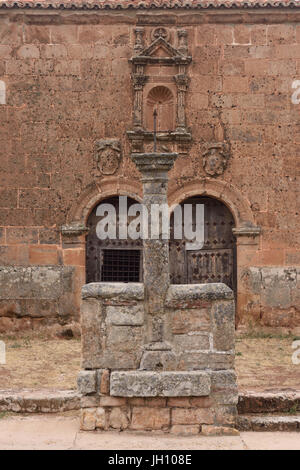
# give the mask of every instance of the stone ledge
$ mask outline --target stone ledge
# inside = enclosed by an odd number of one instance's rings
[[[17,391],[11,390],[2,390],[0,393],[0,411],[20,413],[55,413],[80,409],[80,395],[77,391],[69,390],[21,390]]]
[[[201,371],[183,372],[164,372],[142,371],[111,372],[110,392],[111,396],[130,397],[178,397],[201,396],[208,396],[210,393],[211,382],[209,373]]]
[[[144,285],[141,283],[116,283],[102,282],[100,283],[91,283],[87,284],[82,287],[82,299],[93,298],[118,298],[118,300],[144,300]]]
[[[198,300],[230,300],[234,299],[234,295],[232,290],[226,285],[222,283],[211,283],[207,284],[179,285],[172,285],[169,287],[166,299],[166,307],[172,307],[177,305],[178,303],[183,302],[187,303],[188,305],[192,305]]]

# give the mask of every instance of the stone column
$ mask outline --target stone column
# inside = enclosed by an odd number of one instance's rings
[[[168,239],[163,239],[161,231],[161,223],[159,236],[156,240],[151,237],[151,210],[154,204],[167,204],[168,172],[173,166],[178,154],[174,153],[137,153],[130,156],[142,174],[143,192],[143,202],[148,212],[148,238],[144,240],[144,256],[143,260],[144,276],[145,300],[145,308],[147,316],[147,340],[149,348],[158,349],[160,344],[164,350],[166,347],[162,345],[165,339],[164,324],[164,309],[165,297],[170,283],[169,270],[169,243]]]
[[[185,72],[185,67],[180,65],[180,74],[175,75],[174,79],[176,83],[177,87],[177,131],[182,132],[186,132],[186,127],[185,106],[185,101],[187,89],[189,84],[189,80]]]

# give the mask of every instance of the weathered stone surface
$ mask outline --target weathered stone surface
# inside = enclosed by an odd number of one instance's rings
[[[123,430],[127,428],[129,424],[129,420],[127,415],[127,411],[117,407],[111,410],[109,417],[109,426],[114,429]]]
[[[286,413],[293,409],[300,409],[300,392],[298,391],[265,392],[251,392],[249,391],[240,393],[239,396],[238,408],[239,414],[258,413],[273,413],[278,412]]]
[[[167,429],[170,424],[170,409],[166,408],[162,408],[138,407],[134,407],[132,413],[132,421],[129,429],[140,430],[160,430]]]
[[[136,397],[175,396],[202,396],[209,395],[210,391],[210,378],[208,373],[204,372],[152,372],[134,371],[132,372],[112,372],[111,376],[110,391],[111,395],[116,396]]]
[[[171,308],[197,308],[201,307],[202,302],[208,300],[219,300],[226,299],[230,300],[233,299],[233,293],[231,289],[224,284],[218,283],[217,284],[212,283],[208,284],[179,285],[171,285],[169,288],[166,299],[166,306]]]
[[[58,391],[28,390],[12,391],[9,390],[0,392],[0,411],[22,413],[56,413],[73,410],[78,410],[80,407],[80,394],[75,391]]]
[[[178,360],[176,356],[173,352],[169,351],[145,351],[142,357],[140,366],[140,370],[151,370],[153,371],[158,370],[169,371],[173,370],[177,370],[177,364]]]
[[[103,334],[104,332],[102,328],[102,310],[101,303],[95,299],[91,298],[83,300],[81,308],[82,343],[82,367],[87,369],[100,368],[106,367],[102,360],[103,342]]]
[[[200,430],[200,429],[199,425],[173,425],[170,430],[171,434],[186,436],[199,434]]]
[[[172,424],[214,424],[214,413],[208,408],[176,408],[172,410]]]
[[[84,431],[91,431],[95,430],[96,426],[96,408],[87,408],[81,410],[80,423],[80,429]]]
[[[174,335],[173,340],[175,347],[180,351],[196,351],[194,350],[206,351],[210,350],[210,342],[208,334],[183,334],[181,335]]]
[[[106,306],[106,320],[108,324],[116,325],[121,326],[139,326],[143,325],[144,319],[144,308],[143,304],[134,305],[129,307],[125,306]]]
[[[291,431],[295,432],[299,431],[300,427],[300,415],[293,416],[279,415],[275,416],[262,414],[260,415],[243,415],[238,417],[238,422],[237,426],[240,431],[270,432],[279,431],[284,432]]]
[[[97,370],[97,389],[100,394],[104,394],[105,395],[109,393],[110,375],[110,371],[107,369],[99,369],[101,370]]]
[[[144,289],[143,284],[139,283],[113,283],[104,282],[100,283],[92,283],[82,286],[82,299],[94,298],[117,299],[118,301],[127,300],[144,300]]]
[[[97,429],[101,429],[103,430],[105,429],[107,424],[106,421],[106,413],[104,408],[98,407],[96,410],[96,421],[95,426]]]
[[[213,344],[214,349],[218,351],[228,351],[234,349],[235,341],[235,307],[233,301],[229,302],[223,302],[218,302],[213,304],[212,309],[212,322]]]
[[[97,380],[96,371],[91,371],[81,370],[78,375],[77,380],[78,391],[83,395],[87,395],[93,393],[95,393],[97,388]]]

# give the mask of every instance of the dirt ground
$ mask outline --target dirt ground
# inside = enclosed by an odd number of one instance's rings
[[[0,389],[39,389],[43,388],[64,390],[65,389],[76,389],[76,377],[80,367],[80,339],[68,339],[49,338],[40,335],[28,333],[16,336],[0,337],[6,344],[6,365],[0,365]],[[261,336],[249,335],[242,337],[238,337],[236,343],[236,366],[239,388],[241,390],[269,390],[300,389],[300,365],[293,365],[291,359],[293,351],[292,346],[293,339],[299,339],[292,336]]]

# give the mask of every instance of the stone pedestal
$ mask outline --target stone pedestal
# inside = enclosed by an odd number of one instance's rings
[[[91,283],[82,288],[82,370],[78,378],[78,386],[82,395],[81,406],[81,430],[108,429],[157,430],[179,434],[237,434],[235,427],[238,395],[234,367],[235,307],[232,289],[223,284],[170,285],[169,272],[169,242],[160,229],[153,238],[152,206],[167,204],[168,172],[173,166],[178,154],[165,153],[161,154],[150,153],[146,154],[132,154],[132,159],[142,174],[144,205],[147,210],[147,216],[144,221],[148,229],[148,235],[144,240],[144,283]]]

